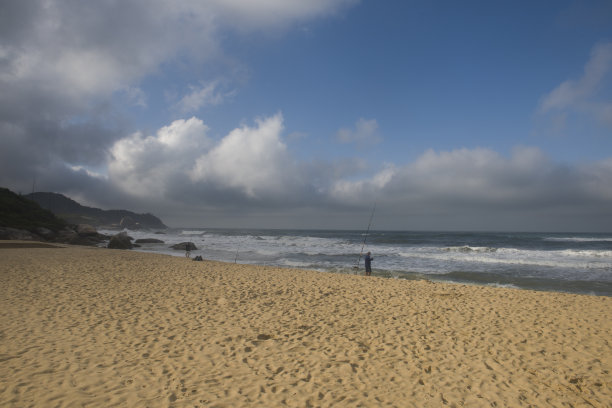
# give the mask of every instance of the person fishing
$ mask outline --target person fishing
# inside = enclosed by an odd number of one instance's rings
[[[371,256],[371,252],[367,252],[367,253],[364,259],[365,263],[365,275],[367,276],[371,276],[372,271],[371,268],[371,262],[373,259]]]
[[[366,244],[366,242],[370,229],[374,215],[376,207],[376,202],[372,210],[372,211],[362,245],[360,253],[356,265],[352,268],[358,270],[360,261],[363,254],[363,250]],[[370,252],[368,252],[365,258],[366,276],[371,276],[371,262],[373,259]]]

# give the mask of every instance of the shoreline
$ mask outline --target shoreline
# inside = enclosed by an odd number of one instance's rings
[[[612,297],[612,282],[610,278],[612,254],[609,244],[612,236],[592,234],[585,236],[543,233],[522,234],[510,233],[419,233],[403,231],[399,232],[373,232],[368,248],[375,256],[373,275],[385,277],[427,279],[433,281],[488,285]],[[192,231],[180,230],[169,233],[163,238],[164,244],[145,244],[135,250],[177,254],[168,246],[192,239],[198,248],[191,254],[231,263],[238,257],[241,263],[267,265],[354,274],[352,268],[359,257],[361,234],[337,230],[305,232],[293,230],[239,230],[225,229],[217,231]],[[135,239],[152,237],[145,232],[134,232]]]
[[[197,262],[169,255],[64,245],[54,248],[8,248],[0,244],[0,276],[7,293],[0,303],[0,406],[63,406],[87,404],[94,406],[415,406],[520,406],[539,405],[609,406],[612,402],[612,298],[607,297],[414,280],[392,279],[213,261]]]

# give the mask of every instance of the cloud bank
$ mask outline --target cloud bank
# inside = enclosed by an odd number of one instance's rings
[[[399,166],[388,164],[368,178],[354,179],[354,173],[333,172],[333,163],[327,163],[327,179],[321,179],[320,168],[292,157],[287,145],[282,114],[256,119],[254,126],[243,125],[214,141],[207,136],[208,127],[199,119],[180,120],[160,129],[153,137],[135,134],[116,142],[111,151],[113,157],[109,165],[109,183],[149,201],[171,201],[177,198],[176,185],[192,193],[183,202],[189,213],[199,206],[224,204],[239,213],[258,208],[254,213],[272,216],[279,211],[298,217],[307,208],[318,208],[322,211],[339,212],[339,216],[364,214],[375,201],[381,214],[380,227],[393,228],[383,220],[393,218],[396,226],[429,225],[438,218],[440,228],[451,225],[467,227],[481,225],[481,220],[498,217],[517,222],[516,228],[530,229],[529,225],[551,228],[569,214],[579,214],[580,222],[607,223],[611,221],[607,206],[612,198],[612,159],[577,167],[552,162],[541,150],[531,147],[518,147],[508,158],[485,148],[440,151],[428,150],[411,163]],[[313,226],[312,221],[304,221],[301,227]]]

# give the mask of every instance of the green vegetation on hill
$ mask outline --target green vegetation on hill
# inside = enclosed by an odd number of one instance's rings
[[[72,224],[89,224],[96,227],[105,226],[118,226],[123,219],[131,221],[129,227],[133,226],[138,228],[161,229],[167,228],[160,219],[151,214],[139,214],[126,210],[104,210],[97,208],[84,206],[73,200],[61,194],[48,192],[38,192],[26,195],[26,197],[36,202],[42,207],[54,213],[54,214]]]
[[[51,211],[44,209],[37,203],[20,195],[14,193],[8,189],[0,187],[0,226],[31,231],[39,227],[43,227],[56,232],[61,230],[67,226],[67,222],[54,215]]]

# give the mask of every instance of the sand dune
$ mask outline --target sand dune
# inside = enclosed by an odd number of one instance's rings
[[[612,298],[340,275],[299,270],[229,264],[126,251],[76,247],[32,248],[0,246],[0,277],[4,294],[0,300],[0,406],[5,407],[275,407],[381,407],[491,407],[549,406],[558,407],[612,407]]]

